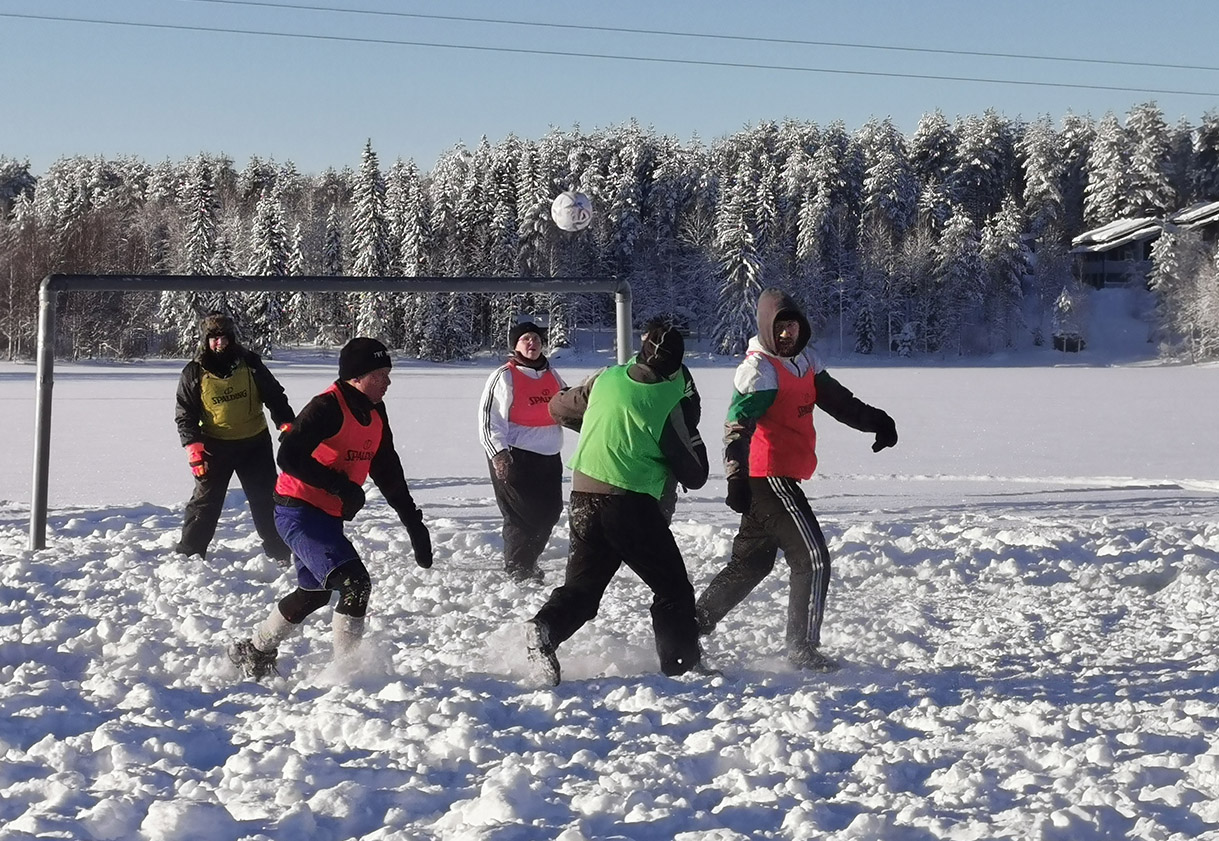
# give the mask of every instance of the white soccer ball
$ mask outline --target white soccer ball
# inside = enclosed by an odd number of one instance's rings
[[[554,222],[561,230],[572,232],[582,230],[588,226],[592,217],[592,207],[591,202],[587,196],[581,193],[569,190],[561,193],[553,200],[551,208],[551,215]]]

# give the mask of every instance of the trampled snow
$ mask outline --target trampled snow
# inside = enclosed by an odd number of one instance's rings
[[[410,481],[434,537],[436,567],[417,569],[404,531],[376,493],[350,529],[375,580],[368,637],[354,662],[331,663],[328,608],[280,650],[282,676],[262,685],[240,679],[223,652],[291,588],[290,577],[262,555],[236,483],[207,562],[173,554],[191,478],[172,425],[173,394],[181,362],[56,365],[48,549],[27,551],[34,402],[33,366],[0,364],[0,414],[7,445],[0,490],[0,839],[136,839],[650,839],[1181,839],[1219,836],[1219,366],[1098,365],[1046,351],[970,367],[912,367],[831,359],[831,370],[861,397],[891,412],[902,436],[897,449],[872,454],[869,437],[820,418],[820,474],[805,485],[835,558],[824,645],[848,665],[830,676],[793,672],[781,657],[787,585],[783,562],[706,642],[706,657],[724,675],[668,678],[657,673],[644,587],[624,569],[609,588],[600,615],[559,650],[565,681],[555,689],[529,685],[520,628],[559,582],[569,540],[564,516],[543,557],[545,586],[511,584],[501,571],[499,520],[474,428],[477,396],[495,360],[445,365],[399,362],[386,403]],[[736,519],[724,505],[718,434],[731,387],[732,361],[696,354],[690,361],[705,402],[702,430],[714,453],[712,481],[681,498],[673,527],[698,591],[727,560]],[[292,351],[270,362],[298,409],[334,376],[335,354]],[[573,383],[607,358],[588,352],[556,360]]]

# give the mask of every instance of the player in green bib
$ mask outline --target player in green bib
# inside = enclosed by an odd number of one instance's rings
[[[694,383],[682,363],[684,343],[679,331],[664,323],[652,323],[647,326],[639,356],[630,364],[608,368],[578,387],[566,390],[550,401],[550,412],[559,423],[581,433],[571,464],[573,471],[570,505],[570,551],[563,585],[556,589],[525,629],[528,654],[540,681],[556,686],[561,678],[556,648],[596,615],[604,592],[620,565],[628,565],[653,592],[651,614],[661,671],[676,676],[701,666],[692,586],[660,501],[675,480],[691,490],[705,484],[709,470],[706,449],[698,433],[699,403]]]

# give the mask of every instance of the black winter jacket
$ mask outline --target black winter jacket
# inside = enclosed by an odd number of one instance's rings
[[[225,371],[217,370],[218,362],[215,355],[204,349],[183,368],[176,396],[175,419],[182,447],[202,441],[204,437],[200,425],[203,413],[200,388],[204,370],[223,378],[231,375],[236,368],[238,361],[244,361],[250,370],[262,404],[267,408],[276,427],[292,422],[296,417],[283,388],[262,361],[258,354],[238,346],[232,364]]]

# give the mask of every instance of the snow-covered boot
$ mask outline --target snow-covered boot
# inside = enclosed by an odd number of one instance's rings
[[[363,637],[365,621],[363,617],[356,617],[341,613],[335,612],[332,617],[333,651],[334,660],[338,661],[344,659],[358,648]]]
[[[235,643],[229,648],[228,654],[230,659],[241,671],[245,676],[257,681],[272,675],[278,675],[276,650],[265,651],[259,650],[249,638]]]
[[[534,675],[541,684],[552,686],[559,686],[561,675],[560,665],[555,652],[555,647],[551,641],[548,626],[536,621],[526,622],[526,647],[528,659]]]
[[[791,648],[788,653],[788,660],[795,668],[807,671],[826,673],[838,670],[841,666],[837,661],[825,655],[816,647],[809,645],[805,645]]]

